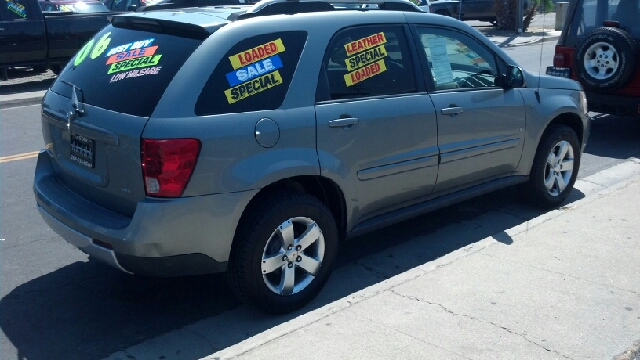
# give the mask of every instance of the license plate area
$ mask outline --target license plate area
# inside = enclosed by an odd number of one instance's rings
[[[95,149],[95,145],[94,141],[83,136],[78,134],[70,134],[70,160],[88,168],[94,168]]]
[[[571,74],[571,69],[569,68],[555,67],[547,67],[546,72],[547,75],[558,77],[570,78]]]

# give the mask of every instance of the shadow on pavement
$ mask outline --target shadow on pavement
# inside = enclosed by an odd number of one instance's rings
[[[50,70],[45,72],[40,72],[27,68],[19,68],[15,69],[7,69],[9,79],[8,81],[0,80],[0,95],[9,95],[27,92],[32,92],[46,90],[50,87],[55,79],[55,75]]]
[[[634,154],[640,153],[640,123],[639,118],[630,116],[624,117],[610,115],[592,114],[590,134],[585,153],[605,158],[627,159]]]
[[[166,358],[199,358],[233,345],[293,318],[471,244],[496,234],[496,240],[506,244],[513,243],[506,230],[544,213],[520,202],[522,187],[511,187],[353,239],[341,247],[337,269],[319,297],[299,312],[279,317],[265,315],[238,303],[233,297],[221,275],[160,279],[126,275],[94,261],[76,262],[21,285],[0,300],[0,326],[4,334],[18,350],[20,360],[99,359],[168,332],[186,327],[207,340],[210,347],[192,350],[189,354],[161,354]],[[584,196],[579,192],[574,191],[571,202]]]

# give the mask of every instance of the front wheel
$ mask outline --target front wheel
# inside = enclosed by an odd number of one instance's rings
[[[531,171],[528,185],[530,198],[534,204],[542,208],[551,208],[559,206],[568,196],[573,188],[579,168],[581,151],[579,142],[576,133],[570,128],[564,125],[553,125],[543,136],[537,150]]]
[[[274,314],[284,314],[300,308],[313,299],[324,286],[330,275],[337,252],[338,234],[333,216],[324,204],[316,198],[305,194],[285,191],[278,191],[259,198],[247,211],[237,230],[229,266],[229,277],[232,289],[239,299],[266,312]]]

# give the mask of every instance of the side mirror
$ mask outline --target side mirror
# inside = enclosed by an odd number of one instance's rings
[[[130,5],[127,7],[127,11],[136,12],[137,6],[138,5]]]
[[[496,77],[495,81],[495,85],[506,89],[513,88],[521,88],[525,86],[524,75],[522,69],[516,66],[510,65],[507,68],[506,74],[501,74]]]

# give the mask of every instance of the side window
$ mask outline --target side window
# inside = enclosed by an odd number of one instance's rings
[[[195,113],[200,116],[216,114],[245,112],[263,110],[273,110],[278,108],[282,105],[300,58],[303,49],[306,43],[307,33],[302,31],[292,31],[288,32],[278,32],[260,35],[242,40],[231,48],[222,59],[209,78],[202,91],[195,106]]]
[[[381,95],[388,95],[416,92],[415,76],[403,26],[366,26],[346,29],[337,33],[328,46],[323,65],[325,81],[328,85],[330,99],[345,99]]]
[[[495,87],[495,80],[499,72],[494,54],[477,41],[461,33],[439,29],[423,27],[418,27],[417,31],[427,58],[435,86],[435,90],[441,90],[457,88],[474,88]]]
[[[22,0],[7,0],[2,2],[4,3],[3,8],[0,12],[2,15],[2,20],[5,21],[17,20],[26,19],[31,16],[28,6],[27,2]]]

